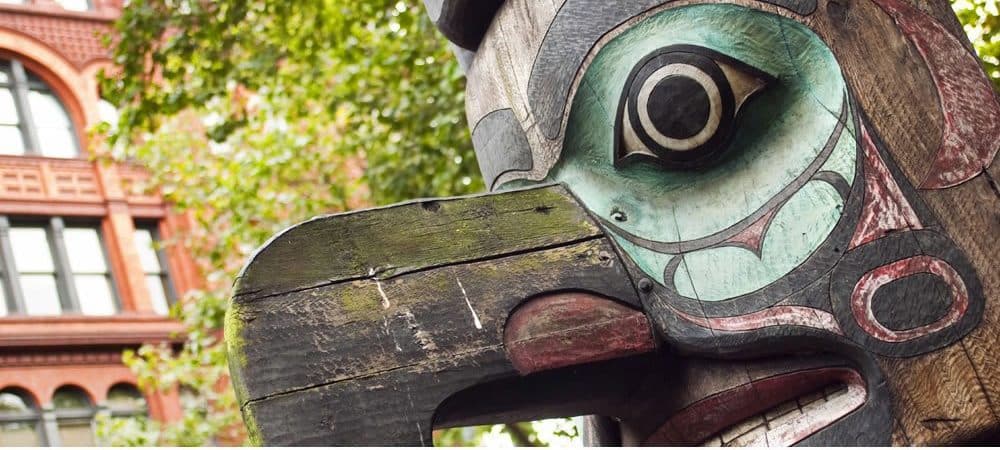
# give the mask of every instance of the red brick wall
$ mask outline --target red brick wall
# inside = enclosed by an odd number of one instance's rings
[[[84,216],[100,218],[123,309],[120,315],[106,319],[71,316],[51,318],[0,316],[0,382],[0,389],[15,387],[28,391],[42,405],[49,404],[53,390],[64,385],[76,385],[88,392],[94,402],[103,402],[108,388],[119,381],[134,383],[135,378],[120,360],[121,348],[133,348],[145,342],[171,341],[181,325],[153,314],[133,240],[133,218],[159,219],[161,232],[166,237],[174,233],[181,219],[171,214],[159,196],[130,193],[124,185],[147,176],[141,168],[124,166],[104,167],[87,159],[85,151],[79,159],[60,160],[33,156],[28,157],[0,156],[0,214]],[[82,149],[86,149],[86,130],[98,121],[96,71],[111,67],[109,51],[102,45],[100,35],[111,30],[111,22],[120,14],[121,0],[92,0],[94,11],[68,12],[51,0],[31,0],[25,5],[0,4],[0,58],[16,58],[50,85],[69,112],[75,126]],[[200,280],[187,253],[171,245],[168,260],[177,293],[196,287]],[[178,419],[180,412],[176,392],[147,394],[151,416],[161,420]]]
[[[82,69],[88,64],[97,60],[108,58],[109,52],[101,43],[100,35],[110,32],[109,21],[102,19],[86,19],[55,15],[33,14],[3,10],[0,14],[0,27],[19,32],[38,40],[50,47],[69,61],[78,69]]]

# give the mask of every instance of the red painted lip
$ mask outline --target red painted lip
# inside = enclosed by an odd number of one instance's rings
[[[793,372],[765,378],[715,394],[686,407],[671,417],[645,441],[645,445],[699,445],[731,426],[796,398],[822,389],[832,384],[843,383],[848,386],[848,393],[828,414],[808,416],[804,415],[789,424],[769,430],[759,446],[786,446],[794,444],[845,416],[864,404],[867,394],[862,377],[852,369],[844,367],[828,367]]]
[[[656,346],[652,330],[647,318],[639,311],[606,298],[583,292],[567,292],[547,295],[530,300],[516,309],[507,322],[504,333],[504,345],[513,366],[522,375],[564,367],[619,358],[654,351]]]

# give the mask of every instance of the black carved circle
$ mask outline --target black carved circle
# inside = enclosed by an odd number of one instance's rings
[[[675,139],[686,139],[695,136],[707,125],[711,108],[709,94],[699,82],[692,78],[680,75],[670,75],[658,82],[650,94],[646,106],[649,115],[654,125],[658,131],[668,137]]]
[[[648,152],[656,155],[653,162],[671,169],[692,169],[705,167],[719,160],[733,131],[735,118],[735,99],[728,79],[713,58],[706,54],[701,54],[689,46],[664,48],[646,57],[636,65],[627,81],[621,101],[616,125],[618,140],[617,144],[619,158],[626,156],[620,151],[623,146],[623,127],[629,127]],[[702,144],[689,149],[666,148],[654,139],[641,124],[639,113],[639,105],[647,104],[650,120],[660,133],[671,139],[686,139],[696,135],[704,129],[712,114],[709,89],[718,92],[720,108],[718,125]],[[698,70],[706,81],[701,82],[682,74],[669,74],[661,78],[659,70],[674,64],[686,71]],[[640,99],[640,93],[649,83],[655,86],[647,99]]]
[[[952,294],[950,289],[947,285],[939,276],[928,273],[920,273],[895,280],[881,287],[875,294],[872,301],[872,308],[875,319],[888,329],[895,331],[909,330],[934,323],[945,317],[952,305]],[[918,307],[901,307],[916,298],[922,299]]]
[[[847,252],[831,273],[830,280],[831,305],[838,323],[847,337],[871,352],[887,356],[908,357],[930,352],[952,344],[963,337],[976,327],[982,318],[985,302],[984,292],[978,277],[970,262],[949,237],[930,230],[918,230],[891,234]],[[852,295],[859,279],[867,273],[880,267],[901,260],[921,255],[942,260],[958,273],[966,289],[968,297],[968,307],[958,321],[945,329],[903,342],[886,342],[868,334],[857,322],[851,308]],[[940,301],[935,292],[922,292],[905,299],[896,299],[895,315],[907,307],[923,317],[911,321],[933,323],[935,305]],[[891,284],[885,284],[879,290],[888,288]],[[951,302],[951,294],[945,296]]]

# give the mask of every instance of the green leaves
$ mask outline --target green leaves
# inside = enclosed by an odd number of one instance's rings
[[[953,0],[952,5],[981,60],[987,73],[992,80],[996,89],[1000,91],[1000,0]]]
[[[181,349],[150,345],[125,355],[125,362],[135,370],[143,387],[166,390],[183,389],[185,418],[171,425],[132,419],[102,419],[101,440],[116,445],[199,445],[216,438],[242,440],[233,426],[240,421],[235,397],[229,388],[225,352],[220,331],[233,280],[251,252],[279,230],[315,215],[421,197],[459,195],[483,190],[464,117],[464,80],[455,60],[424,13],[420,0],[131,0],[105,41],[112,45],[116,71],[102,75],[101,95],[120,109],[117,125],[103,124],[91,130],[101,158],[137,162],[151,170],[151,181],[134,189],[157,189],[191,225],[165,244],[182,246],[194,257],[206,281],[204,289],[188,293],[171,313],[188,327]],[[994,80],[1000,80],[997,0],[958,0],[955,6]],[[538,425],[515,434],[529,436],[525,442],[575,437],[576,429],[570,422],[553,422],[552,431]]]
[[[419,0],[392,1],[302,0],[222,0],[205,3],[187,0],[131,0],[108,38],[120,71],[101,75],[102,96],[120,108],[116,128],[104,123],[93,130],[101,158],[138,162],[151,170],[152,180],[136,189],[157,188],[174,209],[190,218],[191,227],[166,245],[183,245],[194,257],[207,281],[204,290],[189,293],[171,313],[188,326],[184,344],[179,350],[149,345],[125,356],[126,363],[136,371],[143,387],[167,390],[182,387],[203,406],[187,410],[179,423],[103,421],[111,443],[197,445],[230,430],[239,417],[232,390],[219,388],[227,381],[225,356],[219,332],[233,279],[253,250],[283,228],[316,215],[419,197],[458,195],[482,190],[464,116],[464,83],[457,65],[425,14]]]

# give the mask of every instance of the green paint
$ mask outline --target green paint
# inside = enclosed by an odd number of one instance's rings
[[[684,267],[679,269],[674,281],[679,292],[683,295],[706,301],[717,301],[731,298],[763,288],[801,264],[830,233],[841,215],[842,204],[839,194],[828,184],[818,180],[809,183],[778,212],[763,243],[760,257],[745,249],[734,247],[725,247],[696,251],[684,255]]]
[[[827,162],[821,167],[820,171],[829,171],[839,173],[849,184],[853,184],[854,178],[856,173],[857,155],[857,144],[855,140],[855,126],[853,121],[849,121],[844,131],[844,135],[838,143]]]
[[[629,221],[617,224],[625,231],[652,241],[681,242],[707,237],[724,230],[764,207],[815,161],[836,126],[846,87],[839,66],[827,46],[804,25],[775,15],[735,5],[707,4],[673,8],[652,16],[630,28],[603,47],[587,69],[572,105],[561,160],[551,171],[547,181],[565,182],[592,212],[610,221],[612,209],[624,210]],[[672,171],[641,162],[617,169],[613,165],[614,133],[617,108],[630,71],[642,58],[656,49],[675,44],[699,45],[727,55],[773,75],[779,80],[745,105],[739,116],[726,161],[703,171]],[[828,184],[812,182],[788,199],[771,226],[760,258],[747,250],[736,248],[701,249],[688,253],[673,283],[682,293],[708,301],[722,300],[754,291],[782,277],[807,258],[826,237],[839,219],[842,201]],[[824,169],[842,174],[849,182],[853,181],[856,155],[850,130],[846,131]],[[662,282],[663,269],[672,257],[637,247],[617,235],[616,239],[646,273]]]
[[[632,255],[633,259],[642,270],[648,274],[660,274],[654,276],[655,279],[662,282],[662,275],[666,267],[676,255],[661,253],[646,249],[632,243],[618,235],[614,231],[609,232],[627,254]]]

